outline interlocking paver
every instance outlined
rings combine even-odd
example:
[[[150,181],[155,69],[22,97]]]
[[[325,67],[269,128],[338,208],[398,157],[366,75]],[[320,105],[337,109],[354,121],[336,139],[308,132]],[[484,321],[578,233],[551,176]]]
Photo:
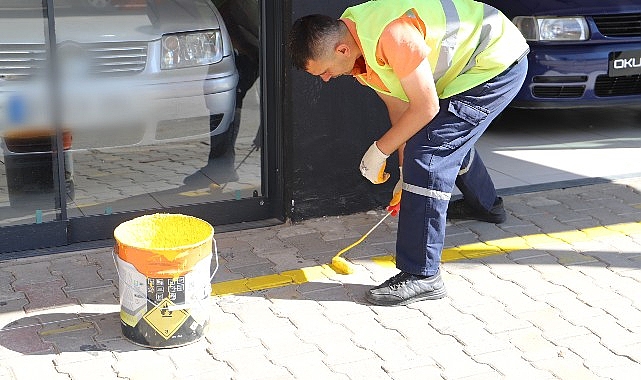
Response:
[[[176,368],[177,379],[185,379],[192,378],[196,379],[219,378],[233,378],[233,370],[227,363],[214,359],[207,349],[208,342],[202,339],[192,344],[167,350],[161,350],[157,351],[160,357],[159,359],[170,361]]]
[[[46,379],[57,380],[69,380],[69,376],[64,373],[60,373],[56,368],[51,357],[47,355],[36,355],[34,356],[23,356],[15,357],[3,364],[9,367],[11,370],[15,379],[16,380]]]
[[[24,307],[27,312],[31,312],[48,309],[53,309],[57,307],[75,305],[79,304],[77,300],[66,295],[62,289],[66,283],[62,278],[54,278],[53,280],[39,283],[23,284],[15,284],[13,285],[15,289],[24,293],[29,303]]]
[[[592,371],[584,366],[584,362],[581,358],[567,350],[565,350],[556,358],[540,360],[533,363],[533,365],[537,368],[551,372],[555,376],[560,379],[606,380],[606,378],[597,375]]]
[[[118,303],[118,290],[114,284],[109,282],[102,286],[73,290],[69,290],[64,293],[84,305],[89,304],[114,304]]]
[[[13,275],[15,279],[13,283],[14,288],[17,286],[26,286],[32,284],[37,284],[45,282],[57,281],[61,278],[50,273],[50,263],[46,261],[36,261],[33,258],[28,260],[24,260],[24,263],[19,261],[10,266],[5,266]]]
[[[173,380],[179,378],[176,367],[172,361],[168,360],[162,360],[162,356],[156,351],[142,348],[137,348],[132,350],[115,352],[117,362],[113,365],[115,373],[120,377],[134,379],[169,379]]]
[[[13,325],[5,326],[0,332],[0,361],[4,361],[11,362],[14,358],[26,355],[44,355],[56,352],[55,347],[50,343],[43,341],[39,333],[43,327],[36,318],[30,318],[22,321],[25,325]]]
[[[8,297],[14,299],[9,299],[0,301],[0,328],[4,328],[25,316],[24,308],[29,302],[26,298],[22,292],[16,292],[14,297]]]
[[[359,380],[380,379],[382,380],[387,379],[391,379],[383,368],[383,364],[379,358],[372,358],[370,359],[357,361],[343,364],[331,365],[332,370],[338,373],[342,373],[348,375],[350,379]]]
[[[57,357],[54,361],[57,371],[63,374],[67,374],[72,380],[89,379],[107,380],[118,379],[113,367],[116,362],[115,357],[109,352],[94,352],[89,357],[82,360],[65,360],[60,362]]]
[[[473,232],[468,228],[462,227],[465,225],[470,225],[463,222],[458,224],[448,224],[446,228],[446,235],[444,245],[446,247],[453,247],[467,244],[479,241],[477,234]]]
[[[315,344],[325,355],[324,362],[330,367],[343,364],[352,363],[368,359],[377,358],[376,354],[371,349],[358,346],[351,338],[350,334],[343,334],[341,335],[328,333],[303,338],[306,342]]]
[[[320,233],[312,233],[312,234],[293,236],[280,241],[284,248],[293,246],[299,249],[300,256],[306,259],[315,258],[328,263],[332,256],[338,252],[342,247],[338,241],[325,241]]]
[[[621,380],[633,380],[637,378],[640,370],[641,370],[641,366],[636,363],[628,363],[628,364],[612,366],[613,367],[602,368],[598,370],[598,374],[606,378]]]
[[[395,380],[413,380],[418,378],[433,379],[437,379],[441,378],[442,370],[438,366],[434,365],[422,365],[424,366],[415,367],[413,368],[389,373],[390,377]]]
[[[118,282],[118,274],[116,266],[114,264],[114,256],[113,251],[111,247],[107,247],[105,248],[88,250],[88,251],[85,255],[89,263],[97,265],[100,268],[97,270],[99,277],[106,281]]]
[[[432,350],[429,355],[435,360],[439,367],[443,368],[443,375],[447,378],[457,379],[478,376],[481,378],[491,376],[496,376],[496,371],[490,366],[484,363],[480,363],[465,353],[460,345],[456,344],[439,346],[437,349]]]
[[[285,377],[282,379],[300,379],[313,378],[333,380],[349,380],[350,378],[344,374],[336,373],[323,362],[325,356],[320,350],[312,352],[307,352],[292,356],[273,358],[272,362],[277,365],[286,368],[291,375],[290,377]]]
[[[627,367],[636,363],[629,358],[624,356],[619,356],[599,343],[599,339],[591,335],[585,335],[559,341],[559,344],[566,347],[571,351],[583,359],[584,366],[599,376],[606,377],[605,372],[612,367]],[[641,369],[637,362],[638,369]]]
[[[497,351],[495,351],[474,355],[473,357],[476,362],[487,364],[500,373],[501,378],[531,380],[556,379],[550,372],[535,368],[528,360],[523,358],[520,350],[514,348]]]
[[[510,348],[510,342],[500,338],[497,333],[492,332],[483,322],[472,318],[466,318],[466,319],[445,329],[439,329],[439,333],[450,335],[464,345],[463,349],[469,356],[473,357],[487,353],[504,350]]]
[[[79,319],[67,318],[66,320],[56,321],[43,321],[44,327],[38,332],[45,343],[51,343],[59,352],[91,350],[97,348],[93,337],[98,334],[93,323]]]
[[[102,341],[107,341],[115,339],[119,339],[122,335],[121,330],[121,320],[120,313],[111,312],[111,313],[106,312],[104,313],[96,313],[90,316],[85,316],[84,319],[90,319],[94,325],[97,332],[93,339],[96,341],[98,346],[100,346]]]
[[[266,358],[267,350],[261,346],[259,347],[253,347],[242,350],[234,350],[219,353],[213,356],[218,360],[224,361],[233,369],[235,373],[234,377],[241,379],[271,379],[275,380],[292,378],[290,372],[283,366],[275,364]]]
[[[608,314],[595,317],[583,321],[584,326],[593,333],[593,335],[599,338],[601,344],[609,349],[628,346],[641,342],[641,335],[637,333],[633,333],[628,329],[620,325],[615,318]]]

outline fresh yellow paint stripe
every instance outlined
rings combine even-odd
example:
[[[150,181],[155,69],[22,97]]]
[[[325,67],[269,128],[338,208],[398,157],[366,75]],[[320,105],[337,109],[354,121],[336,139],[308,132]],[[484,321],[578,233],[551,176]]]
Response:
[[[618,224],[606,226],[604,227],[607,229],[619,232],[625,235],[641,234],[641,222],[638,223],[632,223]]]
[[[383,267],[395,268],[395,256],[391,255],[386,255],[388,256],[381,256],[372,258],[373,262]]]
[[[553,233],[511,237],[484,242],[480,242],[444,249],[442,253],[442,261],[447,262],[484,257],[508,253],[520,250],[529,250],[546,245],[565,243],[574,243],[590,241],[602,237],[623,236],[637,234],[641,234],[641,222],[627,223]],[[228,281],[212,284],[212,296],[220,296],[244,293],[321,280],[333,277],[337,274],[328,264],[287,271],[277,274],[256,277],[252,278]],[[390,255],[371,258],[378,265],[391,268],[395,267],[395,257]]]
[[[245,279],[234,280],[217,283],[212,284],[212,295],[219,296],[242,293],[253,291],[263,290],[296,284],[300,284],[326,279],[337,273],[328,265],[318,265],[320,266],[308,267],[287,271],[278,274],[268,275]]]

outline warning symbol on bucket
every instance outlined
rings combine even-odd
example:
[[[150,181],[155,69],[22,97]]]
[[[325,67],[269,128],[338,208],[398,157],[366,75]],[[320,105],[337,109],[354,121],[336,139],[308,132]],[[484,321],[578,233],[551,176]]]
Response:
[[[151,327],[166,339],[169,339],[182,325],[189,316],[189,313],[183,309],[174,309],[175,304],[166,298],[146,313],[143,317]]]

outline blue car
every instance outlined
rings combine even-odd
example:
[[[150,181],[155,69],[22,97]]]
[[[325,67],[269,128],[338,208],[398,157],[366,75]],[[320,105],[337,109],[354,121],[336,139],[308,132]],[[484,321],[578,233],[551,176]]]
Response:
[[[641,0],[481,0],[500,10],[516,24],[530,45],[528,74],[524,84],[511,106],[517,108],[557,108],[596,107],[612,105],[641,105]]]

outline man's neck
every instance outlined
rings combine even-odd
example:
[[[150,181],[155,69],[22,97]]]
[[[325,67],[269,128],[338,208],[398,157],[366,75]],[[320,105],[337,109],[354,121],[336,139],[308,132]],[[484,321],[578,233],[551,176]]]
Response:
[[[349,20],[345,20],[341,19],[345,28],[344,29],[343,37],[344,41],[355,55],[355,60],[363,56],[361,47],[360,42],[357,35],[356,36],[355,24]]]

